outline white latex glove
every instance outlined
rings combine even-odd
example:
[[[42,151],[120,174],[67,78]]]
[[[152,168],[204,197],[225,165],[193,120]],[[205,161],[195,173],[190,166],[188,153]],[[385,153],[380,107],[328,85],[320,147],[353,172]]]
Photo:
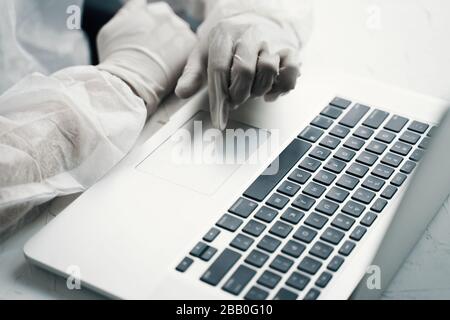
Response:
[[[295,88],[300,66],[299,54],[302,43],[301,31],[306,32],[306,30],[299,30],[297,20],[306,19],[311,8],[305,5],[306,1],[302,0],[222,0],[214,1],[210,0],[206,3],[207,7],[206,19],[198,31],[199,43],[191,55],[184,70],[183,76],[179,80],[176,90],[177,95],[182,98],[187,98],[193,95],[202,85],[207,69],[207,75],[212,122],[216,128],[225,129],[230,111],[252,97],[264,96],[267,101],[273,101],[281,95]]]
[[[162,2],[147,5],[146,0],[129,0],[109,23],[102,28],[97,39],[100,63],[97,67],[121,78],[146,102],[149,115],[153,112],[165,96],[172,92],[180,75],[188,57],[197,40],[187,24],[177,16],[167,4]]]

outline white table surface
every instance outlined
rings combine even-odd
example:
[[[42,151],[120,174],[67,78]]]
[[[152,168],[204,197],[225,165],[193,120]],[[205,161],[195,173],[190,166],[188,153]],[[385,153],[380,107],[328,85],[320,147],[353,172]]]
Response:
[[[305,72],[314,72],[318,70],[343,72],[386,82],[394,85],[445,99],[450,101],[450,1],[444,0],[314,0],[315,8],[315,26],[305,59]],[[22,248],[26,241],[66,206],[72,199],[56,199],[48,205],[37,219],[25,226],[0,244],[0,299],[97,299],[102,297],[85,289],[72,291],[67,289],[65,280],[30,265],[24,260]],[[429,299],[450,299],[450,204],[448,198],[383,296],[386,299],[424,298]],[[147,125],[140,140],[144,141],[170,120],[170,114],[180,107],[180,103],[171,98],[152,118]]]

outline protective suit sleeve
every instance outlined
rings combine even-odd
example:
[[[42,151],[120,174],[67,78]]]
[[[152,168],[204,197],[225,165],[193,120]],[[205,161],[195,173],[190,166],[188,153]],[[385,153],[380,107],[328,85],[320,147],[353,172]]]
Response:
[[[145,122],[147,113],[144,101],[133,93],[126,83],[115,76],[91,66],[66,68],[50,76],[46,76],[36,73],[26,77],[0,96],[0,234],[17,223],[33,207],[44,203],[58,196],[81,192],[93,184],[121,160],[132,147],[141,131]]]

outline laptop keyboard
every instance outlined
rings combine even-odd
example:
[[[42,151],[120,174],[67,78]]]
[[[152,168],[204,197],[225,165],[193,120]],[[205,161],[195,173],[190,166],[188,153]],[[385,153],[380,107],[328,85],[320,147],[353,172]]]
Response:
[[[242,195],[205,235],[175,269],[185,273],[197,258],[208,263],[200,280],[212,286],[218,286],[221,282],[221,289],[233,295],[252,300],[261,300],[269,298],[286,300],[302,298],[309,300],[317,299],[364,236],[415,168],[429,145],[434,128],[429,129],[429,125],[337,97],[280,153],[277,163],[279,169],[275,174],[259,176]],[[214,241],[221,232],[233,233],[234,238],[225,249],[220,251],[214,247]]]

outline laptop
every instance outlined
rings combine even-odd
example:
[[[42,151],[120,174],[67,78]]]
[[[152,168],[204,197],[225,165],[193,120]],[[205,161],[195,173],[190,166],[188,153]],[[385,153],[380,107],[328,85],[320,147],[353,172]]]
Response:
[[[232,114],[228,133],[218,133],[211,129],[206,92],[201,92],[176,113],[165,126],[141,146],[136,148],[104,178],[86,192],[30,240],[24,248],[26,258],[32,263],[65,277],[73,276],[74,269],[82,285],[108,297],[120,299],[239,299],[257,300],[270,299],[346,299],[378,296],[381,290],[367,291],[364,286],[367,268],[374,262],[386,271],[382,291],[400,265],[448,192],[440,183],[438,193],[406,193],[415,172],[425,172],[413,183],[414,192],[428,191],[433,177],[447,175],[449,170],[435,164],[442,158],[434,156],[424,168],[417,168],[429,150],[431,140],[448,106],[444,101],[369,80],[338,75],[324,76],[305,75],[299,88],[272,104],[259,100],[251,101]],[[413,219],[407,215],[418,203],[422,212],[414,212]],[[236,147],[236,139],[243,141],[244,147]],[[404,230],[411,230],[407,238]],[[398,221],[392,219],[398,214]]]

